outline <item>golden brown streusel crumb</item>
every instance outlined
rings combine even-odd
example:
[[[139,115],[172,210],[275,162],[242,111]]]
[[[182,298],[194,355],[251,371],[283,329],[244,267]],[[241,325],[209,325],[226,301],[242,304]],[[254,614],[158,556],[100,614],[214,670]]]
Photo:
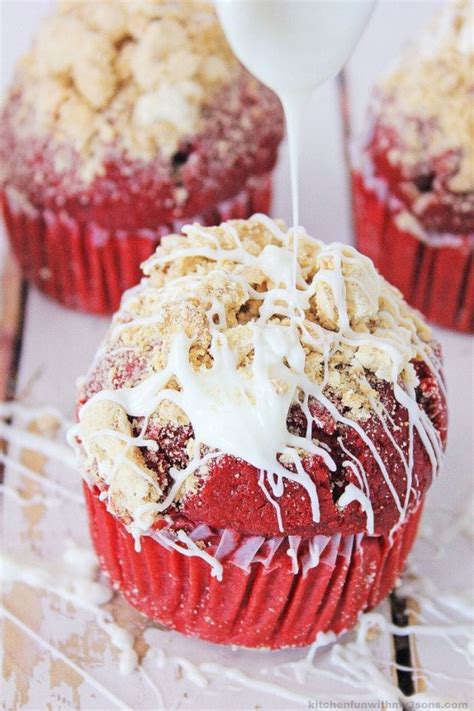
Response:
[[[451,191],[460,193],[474,191],[474,112],[473,103],[474,77],[473,10],[469,0],[453,0],[443,7],[424,31],[419,41],[410,46],[380,84],[380,94],[375,100],[375,112],[380,114],[386,124],[395,128],[403,141],[403,150],[393,152],[390,158],[395,162],[403,161],[409,168],[452,151],[459,152],[459,169],[447,184]],[[426,129],[420,131],[420,120],[425,123]]]
[[[109,401],[103,401],[96,404],[90,412],[86,412],[82,418],[82,443],[85,455],[85,469],[91,468],[105,482],[110,481],[109,493],[114,512],[119,516],[126,517],[128,511],[145,502],[156,500],[156,496],[161,494],[161,489],[158,483],[156,473],[146,466],[141,451],[138,447],[129,447],[127,441],[132,435],[132,427],[124,410],[118,405]],[[125,437],[121,439],[107,432],[119,433]]]
[[[281,246],[281,242],[264,222],[255,219],[230,221],[218,227],[202,228],[198,224],[184,228],[184,234],[166,236],[155,253],[143,266],[147,278],[146,287],[128,299],[115,318],[108,340],[110,348],[128,347],[139,353],[151,353],[150,362],[155,372],[166,368],[171,344],[178,333],[185,334],[192,342],[189,355],[193,368],[212,367],[211,332],[216,324],[226,338],[239,369],[250,372],[253,361],[253,335],[251,325],[261,315],[262,301],[259,296],[278,286],[265,272],[265,260],[261,258],[269,248]],[[342,247],[344,258],[342,268],[345,281],[346,303],[352,329],[361,334],[375,334],[386,340],[394,326],[403,328],[403,336],[409,343],[414,333],[427,343],[431,337],[429,329],[403,301],[400,294],[380,277],[369,260],[348,247]],[[330,359],[328,388],[340,397],[345,406],[360,417],[367,416],[370,410],[367,385],[363,377],[364,369],[390,380],[390,362],[385,352],[361,343],[357,348],[342,342]],[[323,377],[323,350],[315,345],[321,327],[336,332],[340,326],[338,311],[328,282],[323,279],[318,285],[305,313],[307,334],[314,339],[311,344],[302,339],[306,354],[305,372],[312,381],[320,383]],[[303,232],[298,236],[298,262],[307,285],[317,276],[338,269],[335,256],[327,253],[323,244]],[[293,236],[279,220],[275,225],[287,239],[288,260],[290,260]],[[280,314],[271,314],[269,322],[288,326],[291,320]],[[406,362],[404,378],[414,380],[412,366]],[[249,261],[236,251],[240,244],[249,256]],[[283,293],[276,303],[286,309],[286,301]]]
[[[13,92],[21,92],[21,105],[16,116],[18,131],[24,134],[43,132],[70,143],[81,154],[81,178],[88,180],[101,171],[105,146],[118,143],[131,158],[150,159],[159,152],[166,157],[175,152],[182,137],[199,130],[204,103],[217,87],[233,78],[239,66],[226,41],[211,4],[204,2],[172,2],[164,0],[69,0],[60,3],[57,12],[44,21],[31,49],[19,66]]]

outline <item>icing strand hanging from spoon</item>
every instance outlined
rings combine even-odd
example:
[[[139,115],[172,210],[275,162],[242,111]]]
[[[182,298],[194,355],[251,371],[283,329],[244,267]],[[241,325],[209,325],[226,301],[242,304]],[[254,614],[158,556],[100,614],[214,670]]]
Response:
[[[295,3],[291,0],[267,0],[263,2],[243,0],[219,0],[216,5],[223,28],[232,49],[247,69],[276,93],[282,101],[287,125],[290,167],[293,236],[293,290],[297,288],[297,266],[299,211],[299,167],[300,129],[304,108],[315,89],[340,71],[353,50],[373,10],[376,0],[361,0],[351,3],[336,3],[331,0]]]

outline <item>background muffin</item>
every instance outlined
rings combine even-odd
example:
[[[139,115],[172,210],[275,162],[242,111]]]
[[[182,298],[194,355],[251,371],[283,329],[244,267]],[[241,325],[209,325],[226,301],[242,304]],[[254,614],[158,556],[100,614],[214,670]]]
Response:
[[[269,174],[275,163],[283,128],[281,107],[275,96],[247,73],[232,55],[210,4],[195,2],[114,2],[65,2],[43,25],[30,52],[21,63],[3,110],[0,138],[4,216],[13,248],[27,277],[43,290],[69,307],[100,313],[117,309],[122,291],[139,280],[139,263],[153,252],[161,236],[194,219],[209,225],[231,217],[245,217],[256,210],[269,211],[271,189]]]
[[[426,490],[439,466],[446,435],[446,412],[438,350],[427,327],[379,275],[368,258],[341,244],[326,245],[259,214],[246,221],[232,221],[210,229],[194,225],[166,238],[144,267],[147,278],[126,296],[79,394],[79,422],[72,434],[81,458],[93,540],[104,569],[133,605],[172,628],[215,642],[272,648],[309,644],[320,631],[340,632],[354,625],[360,612],[377,604],[392,588],[413,542]],[[293,285],[291,249],[298,234],[297,290]]]
[[[472,9],[469,2],[447,3],[415,45],[408,48],[376,89],[371,108],[370,129],[364,143],[361,164],[354,177],[355,224],[358,247],[372,258],[386,278],[401,289],[408,301],[436,323],[463,331],[474,331],[474,271],[473,266],[474,222],[474,129],[472,100],[474,64]]]

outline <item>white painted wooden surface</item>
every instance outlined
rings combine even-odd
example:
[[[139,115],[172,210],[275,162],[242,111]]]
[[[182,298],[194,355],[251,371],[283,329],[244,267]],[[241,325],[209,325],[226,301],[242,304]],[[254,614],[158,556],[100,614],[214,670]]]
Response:
[[[32,289],[28,296],[17,393],[30,404],[53,404],[71,418],[74,405],[74,383],[77,376],[84,373],[107,326],[107,320],[66,311]],[[337,82],[333,80],[315,94],[305,117],[301,165],[302,221],[310,233],[325,240],[349,241],[351,220]],[[429,497],[425,519],[433,537],[441,536],[471,494],[473,465],[472,426],[473,341],[468,337],[436,330],[444,348],[451,414],[450,438],[443,476],[435,483]],[[86,613],[74,611],[71,607],[18,585],[8,602],[15,605],[15,611],[26,623],[36,627],[55,645],[74,649],[74,639],[87,640],[88,654],[77,652],[82,666],[134,709],[156,709],[159,703],[138,673],[122,678],[116,671],[116,656]],[[373,81],[403,43],[435,9],[435,2],[381,2],[347,69],[352,124],[357,133],[363,126],[365,108]],[[169,655],[184,656],[195,662],[217,661],[280,685],[301,697],[302,707],[322,693],[335,700],[355,691],[341,675],[336,679],[323,675],[329,661],[324,656],[319,669],[305,684],[299,684],[284,670],[275,669],[279,664],[302,658],[302,652],[256,653],[226,649],[184,638],[171,632],[155,632],[155,643],[164,647]],[[10,677],[4,708],[53,709],[108,709],[114,707],[96,691],[69,672],[56,668],[59,664],[17,630],[13,633],[21,651],[26,676],[32,680],[25,695],[21,680]],[[180,677],[172,665],[162,670],[146,667],[162,690],[166,708],[222,709],[297,708],[297,700],[283,699],[260,690],[245,689],[235,682],[218,680],[205,690]],[[86,545],[87,535],[83,509],[76,505],[48,510],[41,524],[25,523],[24,512],[7,499],[5,505],[5,539],[8,549],[15,554],[57,555],[58,542],[70,538]],[[50,3],[3,0],[2,7],[2,88],[9,81],[14,63],[27,46],[31,34]],[[417,565],[422,572],[429,573],[441,588],[464,587],[473,582],[469,547],[462,537],[449,542],[448,554],[438,558],[432,545],[421,540],[418,546]],[[416,639],[420,661],[426,668],[469,680],[470,674],[466,660],[440,638],[422,637]],[[289,219],[290,211],[286,146],[282,147],[275,179],[274,215]],[[431,679],[435,695],[468,701],[474,692],[470,684],[436,675]],[[79,476],[53,466],[50,475],[79,491]],[[390,638],[386,634],[377,643],[381,659],[391,660]],[[19,477],[7,471],[7,481],[15,486]],[[1,241],[0,256],[6,245]]]

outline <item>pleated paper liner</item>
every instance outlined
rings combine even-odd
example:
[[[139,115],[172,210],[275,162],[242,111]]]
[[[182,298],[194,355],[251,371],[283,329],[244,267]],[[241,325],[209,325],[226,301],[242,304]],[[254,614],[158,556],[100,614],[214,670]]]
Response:
[[[131,604],[151,619],[182,633],[213,642],[253,648],[278,648],[307,645],[313,642],[319,632],[341,632],[355,625],[360,613],[377,605],[393,588],[414,541],[422,507],[418,507],[399,528],[391,541],[386,537],[363,534],[331,537],[317,536],[310,540],[291,537],[291,546],[295,552],[294,560],[288,555],[289,539],[265,539],[255,536],[239,536],[229,531],[212,531],[202,524],[190,534],[195,543],[218,560],[222,568],[222,580],[214,576],[211,564],[198,555],[186,555],[147,534],[141,538],[141,552],[136,552],[134,539],[120,520],[107,511],[105,503],[99,500],[99,491],[84,484],[91,534],[101,564],[114,586],[122,592]]]
[[[180,230],[183,224],[198,222],[204,225],[215,225],[229,219],[246,218],[256,212],[269,213],[271,198],[271,175],[267,175],[249,178],[244,189],[235,196],[212,207],[203,214],[178,222],[160,225],[156,229],[118,230],[108,230],[93,222],[81,225],[64,211],[38,210],[32,207],[13,191],[6,191],[2,196],[3,213],[11,245],[25,277],[52,298],[69,308],[96,314],[110,314],[118,309],[123,291],[137,284],[141,277],[140,264],[153,253],[163,236]]]
[[[427,235],[425,240],[401,218],[401,205],[390,197],[387,186],[380,180],[368,185],[364,176],[356,171],[353,175],[354,217],[357,248],[372,259],[383,276],[401,291],[408,302],[420,311],[433,323],[462,332],[474,333],[474,235]]]

